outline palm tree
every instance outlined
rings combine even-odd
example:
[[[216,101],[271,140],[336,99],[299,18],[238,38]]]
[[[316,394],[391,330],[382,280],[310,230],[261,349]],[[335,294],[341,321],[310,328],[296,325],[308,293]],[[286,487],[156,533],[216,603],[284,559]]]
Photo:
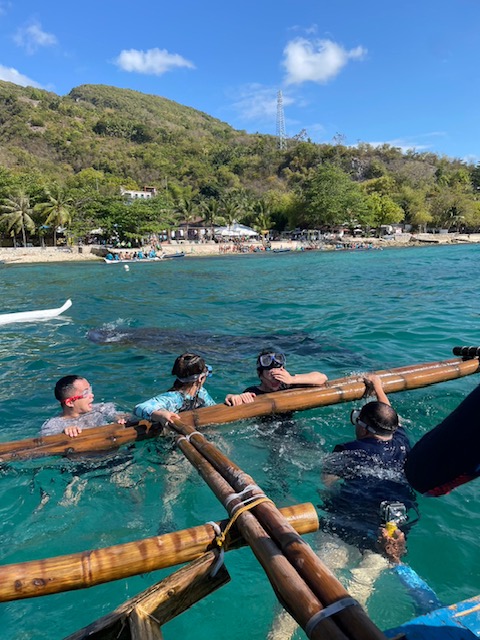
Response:
[[[267,236],[270,229],[272,225],[272,222],[268,215],[264,213],[259,213],[256,218],[256,222],[254,225],[255,230],[263,235]]]
[[[14,241],[14,245],[16,248],[16,233],[22,232],[24,248],[26,245],[26,231],[33,233],[35,230],[35,224],[31,216],[33,210],[30,204],[30,197],[23,191],[19,191],[16,195],[6,198],[1,208],[4,212],[0,217],[0,222],[4,224],[13,237]]]
[[[189,224],[195,220],[197,216],[197,206],[195,202],[191,199],[186,198],[182,198],[177,201],[176,205],[175,210],[183,216],[183,220],[186,224],[186,239],[188,242],[189,230]]]
[[[232,198],[223,199],[221,205],[221,211],[224,218],[226,222],[227,226],[231,226],[236,219],[238,215],[240,208],[238,203]]]
[[[68,225],[71,221],[74,202],[72,197],[66,191],[66,190],[55,184],[52,189],[45,189],[46,201],[36,205],[36,209],[45,217],[45,224],[53,226],[54,232],[54,246],[57,246],[57,227]]]
[[[202,210],[204,215],[205,223],[210,226],[211,232],[211,236],[213,239],[214,233],[213,227],[217,223],[219,215],[220,208],[218,200],[212,198],[202,203]]]

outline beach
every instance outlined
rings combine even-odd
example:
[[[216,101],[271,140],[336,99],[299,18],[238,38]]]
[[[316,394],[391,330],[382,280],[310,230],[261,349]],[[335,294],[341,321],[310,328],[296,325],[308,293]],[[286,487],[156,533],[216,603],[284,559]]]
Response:
[[[463,244],[480,243],[480,234],[469,234],[447,233],[441,234],[419,233],[417,234],[400,234],[396,236],[385,238],[368,237],[364,238],[357,238],[345,236],[338,241],[333,240],[323,245],[323,250],[334,250],[339,248],[339,243],[344,245],[345,249],[355,249],[397,247],[397,248],[426,245]],[[58,262],[101,261],[104,248],[97,245],[82,245],[70,247],[19,247],[15,248],[0,247],[0,262],[7,264],[54,263]],[[257,241],[247,242],[241,245],[243,250],[238,251],[238,246],[232,242],[214,243],[200,243],[181,241],[162,244],[162,252],[166,254],[184,252],[186,257],[197,256],[211,256],[229,254],[239,254],[248,253],[250,249],[262,247],[262,243]],[[292,251],[299,251],[306,248],[318,248],[300,241],[291,240],[271,241],[271,249],[288,249]],[[123,254],[127,252],[132,253],[135,249],[120,248],[112,250],[118,253]]]

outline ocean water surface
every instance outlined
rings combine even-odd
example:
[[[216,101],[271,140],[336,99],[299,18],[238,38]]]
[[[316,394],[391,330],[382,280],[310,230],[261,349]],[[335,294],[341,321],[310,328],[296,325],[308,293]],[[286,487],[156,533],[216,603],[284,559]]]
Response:
[[[73,305],[62,317],[46,322],[0,326],[0,441],[7,441],[36,436],[43,421],[59,411],[53,396],[53,384],[60,377],[73,372],[86,376],[93,386],[96,401],[113,401],[128,411],[135,403],[171,386],[171,367],[176,356],[187,349],[200,352],[215,371],[206,386],[217,401],[255,382],[255,356],[262,347],[273,345],[287,352],[287,368],[293,373],[319,369],[331,377],[450,358],[454,345],[480,345],[479,317],[480,279],[478,268],[480,245],[355,252],[321,252],[191,258],[143,265],[117,266],[77,263],[0,267],[1,313],[55,307],[72,297]],[[147,441],[123,450],[103,463],[49,458],[0,466],[0,555],[2,564],[44,558],[122,543],[226,517],[222,505],[184,459],[163,441]],[[350,403],[298,413],[291,433],[266,432],[253,420],[208,428],[206,434],[266,491],[279,507],[307,501],[318,505],[322,459],[339,442],[354,438],[349,419]],[[480,592],[480,566],[477,541],[480,510],[477,480],[438,500],[419,498],[421,517],[409,536],[407,562],[434,590],[442,602],[452,603]],[[216,638],[260,640],[266,638],[278,605],[267,578],[248,548],[225,556],[232,581],[163,628],[165,638]],[[0,626],[4,640],[60,639],[115,609],[119,604],[174,571],[169,569],[83,590],[0,604]],[[480,382],[476,375],[422,389],[391,395],[392,404],[405,419],[414,442],[439,422]],[[367,605],[370,616],[383,630],[400,624],[416,614],[415,601],[393,574],[386,572],[379,579]],[[312,533],[305,538],[315,547],[318,537]]]

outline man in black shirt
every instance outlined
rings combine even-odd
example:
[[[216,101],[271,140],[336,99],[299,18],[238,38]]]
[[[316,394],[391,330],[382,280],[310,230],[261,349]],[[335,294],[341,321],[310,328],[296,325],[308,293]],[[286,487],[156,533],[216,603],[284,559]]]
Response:
[[[264,394],[298,387],[321,386],[327,381],[327,376],[322,373],[314,371],[309,373],[293,375],[289,373],[285,367],[286,363],[286,358],[284,354],[273,349],[265,349],[260,352],[257,358],[256,368],[260,383],[249,387],[240,394],[229,394],[226,396],[225,403],[232,406],[253,402],[256,396]]]
[[[381,551],[391,560],[398,562],[405,551],[405,533],[412,523],[409,519],[409,511],[416,511],[415,496],[405,477],[403,468],[410,446],[408,437],[403,427],[399,426],[398,416],[383,390],[380,378],[374,375],[366,376],[366,381],[373,389],[378,401],[366,403],[360,411],[353,411],[351,418],[355,428],[356,439],[336,446],[333,452],[324,460],[323,471],[324,484],[329,489],[324,495],[324,510],[329,514],[323,524],[323,528],[332,532],[362,551],[368,549]]]

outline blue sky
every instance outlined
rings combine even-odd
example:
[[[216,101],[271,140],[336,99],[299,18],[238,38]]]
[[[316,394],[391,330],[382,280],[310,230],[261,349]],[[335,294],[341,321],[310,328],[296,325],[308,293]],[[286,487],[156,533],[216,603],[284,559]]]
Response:
[[[386,0],[276,0],[244,0],[240,3],[212,0],[203,3],[191,1],[101,0],[61,1],[0,0],[0,79],[41,87],[63,95],[80,84],[104,84],[159,95],[205,112],[243,131],[276,134],[276,93],[282,90],[287,136],[293,136],[304,129],[314,142],[330,142],[338,133],[346,144],[367,143],[392,145],[456,157],[471,162],[480,161],[480,81],[479,72],[480,30],[480,0],[424,0],[393,2]]]

